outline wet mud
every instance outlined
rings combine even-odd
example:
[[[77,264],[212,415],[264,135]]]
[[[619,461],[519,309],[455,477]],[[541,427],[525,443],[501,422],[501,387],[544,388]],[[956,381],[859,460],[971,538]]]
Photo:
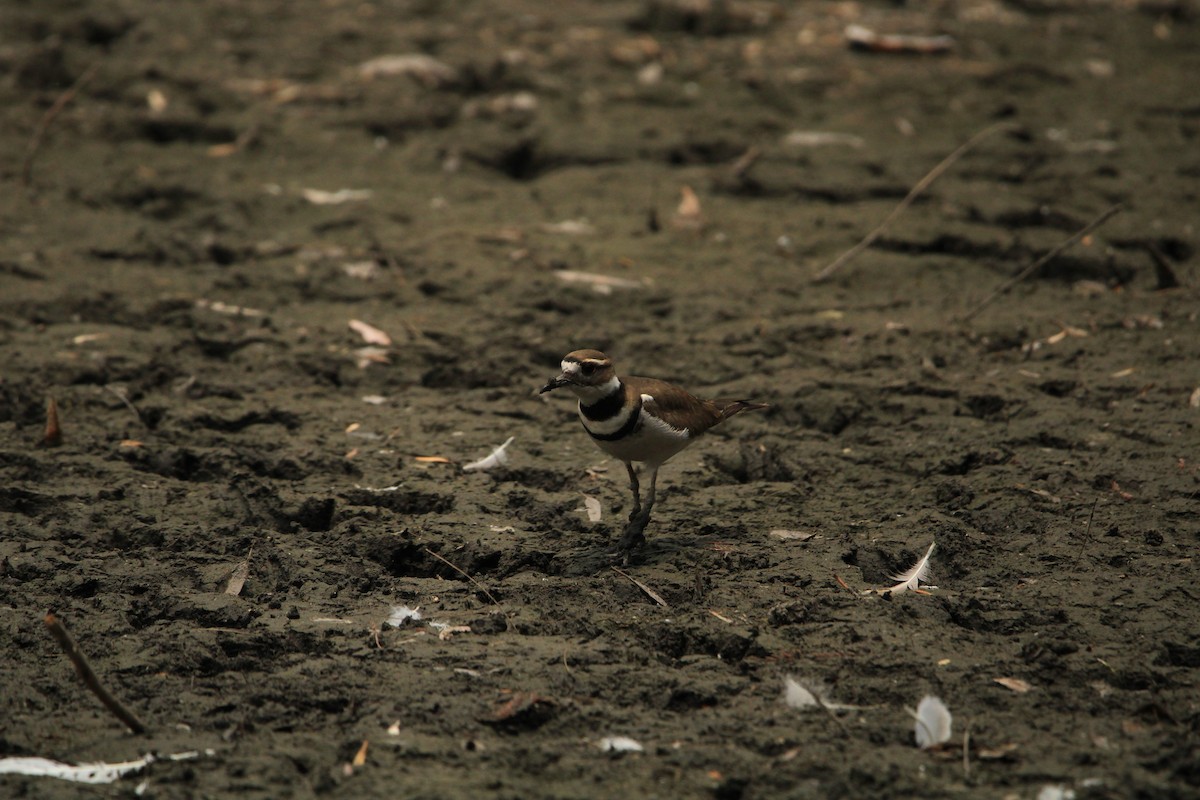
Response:
[[[287,797],[1036,797],[1049,786],[1097,798],[1186,798],[1200,793],[1200,594],[1195,556],[1200,540],[1200,276],[1196,264],[1200,126],[1198,9],[1193,2],[673,3],[53,2],[6,4],[0,29],[3,250],[0,254],[0,756],[42,756],[73,763],[200,750],[105,787],[3,774],[0,795],[23,797],[143,797]],[[627,373],[667,379],[706,397],[749,397],[771,408],[729,420],[663,467],[647,544],[617,572],[611,555],[630,505],[624,469],[590,444],[567,397],[536,395],[568,350],[601,348]],[[146,722],[148,733],[131,735],[87,692],[42,623],[49,610],[65,622],[105,683]],[[880,33],[952,37],[948,53],[909,54],[849,47],[848,24]],[[812,277],[882,223],[939,161],[987,130],[860,253],[822,282]],[[932,693],[954,714],[950,741],[920,751],[908,711]],[[930,574],[919,592],[863,594],[890,585],[936,541]],[[1119,213],[990,300],[989,296],[1117,204]],[[826,707],[793,708],[784,701],[787,677],[824,692]],[[462,471],[511,436],[507,464],[488,472]],[[57,405],[62,441],[45,441],[48,400]],[[612,736],[636,740],[641,752],[605,751]],[[387,623],[405,605],[422,617]]]

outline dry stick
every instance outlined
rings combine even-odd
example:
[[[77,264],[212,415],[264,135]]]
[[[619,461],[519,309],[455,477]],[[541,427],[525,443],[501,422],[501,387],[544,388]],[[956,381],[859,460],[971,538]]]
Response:
[[[628,579],[662,607],[669,607],[668,603],[655,591],[646,584],[615,566],[609,567],[615,572]]]
[[[993,291],[962,317],[962,321],[968,321],[995,299],[1032,274],[1038,269],[1078,242],[1124,208],[1121,204],[1116,204],[1069,238],[1031,264],[1014,277]]]
[[[1091,542],[1091,532],[1095,511],[1101,498],[1097,497],[1091,508],[1082,543],[1077,559],[1082,557],[1084,551]]]
[[[424,550],[427,554],[444,563],[466,578],[486,595],[490,601],[498,607],[505,616],[506,624],[506,628],[512,630],[512,623],[505,608],[490,592],[486,587],[472,576],[445,558],[426,547]]]
[[[33,160],[43,141],[50,126],[64,109],[96,74],[100,65],[100,61],[96,61],[84,71],[74,83],[58,97],[44,115],[30,141],[22,167],[21,184],[23,188],[28,188],[31,182]]]
[[[80,650],[77,643],[54,614],[50,613],[44,617],[44,623],[53,637],[73,664],[77,673],[86,686],[95,694],[102,704],[135,734],[140,734],[146,731],[144,724],[102,685]]]
[[[886,229],[915,199],[960,158],[980,141],[998,132],[1016,130],[1019,126],[1013,122],[996,124],[977,133],[944,159],[924,176],[884,221],[856,245],[818,272],[813,280],[817,282],[825,280],[871,245]]]

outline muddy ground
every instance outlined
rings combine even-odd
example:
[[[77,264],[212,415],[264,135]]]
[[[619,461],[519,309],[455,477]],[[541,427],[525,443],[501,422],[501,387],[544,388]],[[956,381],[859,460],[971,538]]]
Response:
[[[1200,13],[1193,2],[752,3],[692,9],[638,2],[45,2],[5,3],[0,31],[0,214],[0,645],[3,649],[0,753],[81,762],[201,750],[105,788],[2,775],[4,797],[81,797],[155,797],[862,797],[1035,797],[1049,785],[1087,797],[1194,798],[1200,790],[1200,602],[1195,557],[1200,538],[1200,332],[1196,229],[1200,172]],[[735,418],[665,466],[648,544],[618,575],[609,556],[630,503],[623,469],[588,443],[567,396],[535,396],[567,350],[605,349],[625,372],[671,379],[702,395],[756,398],[772,408]],[[48,609],[62,617],[104,679],[150,729],[133,736],[87,693],[42,624]],[[819,284],[812,276],[876,227],[942,158],[981,131],[988,131],[861,254]],[[950,53],[913,55],[852,50],[843,33],[853,23],[878,32],[953,36]],[[930,692],[954,713],[953,739],[933,753],[915,748],[909,709]],[[927,594],[863,595],[909,566],[936,540]],[[972,315],[990,293],[1118,203],[1116,216]],[[783,702],[786,676],[823,688],[836,710],[791,708]],[[508,465],[491,473],[461,470],[511,436]],[[61,445],[44,443],[48,399],[59,408]],[[636,739],[643,752],[603,752],[604,737]],[[366,343],[351,319],[386,332],[391,344]],[[621,279],[608,287],[568,281],[574,271]],[[677,213],[684,186],[695,191],[701,215]],[[424,617],[390,627],[392,607],[408,605]]]

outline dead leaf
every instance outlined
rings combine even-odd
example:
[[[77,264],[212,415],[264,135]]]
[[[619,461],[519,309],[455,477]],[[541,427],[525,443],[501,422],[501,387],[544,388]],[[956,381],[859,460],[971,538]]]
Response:
[[[360,369],[364,369],[371,364],[389,364],[390,360],[388,356],[390,352],[385,348],[368,345],[357,349],[353,351],[356,364]]]
[[[420,463],[451,463],[450,459],[440,456],[417,456],[413,459]]]
[[[1021,679],[1008,677],[994,678],[994,682],[999,684],[1017,693],[1028,693],[1033,687],[1029,683]]]
[[[851,49],[870,52],[899,54],[912,53],[926,55],[947,53],[955,48],[955,40],[948,35],[928,36],[893,34],[880,34],[861,25],[851,24],[844,29],[844,36]]]
[[[541,226],[542,230],[549,233],[578,236],[595,234],[596,230],[595,227],[585,219],[579,219],[575,220],[566,220],[556,223],[546,223]]]
[[[615,289],[639,289],[644,287],[647,282],[594,273],[569,270],[558,270],[553,273],[558,279],[566,283],[577,283],[589,285],[596,292],[602,294],[610,294]]]
[[[785,529],[773,529],[768,534],[772,536],[784,540],[807,541],[815,537],[817,533]]]
[[[1015,743],[1007,743],[995,747],[985,748],[980,748],[976,753],[977,757],[982,760],[1001,760],[1009,757],[1020,747]]]
[[[372,190],[362,189],[342,189],[335,191],[330,191],[308,188],[304,188],[301,193],[305,200],[315,205],[336,205],[351,202],[359,202],[369,200],[373,194]]]
[[[837,132],[794,130],[785,135],[782,142],[787,147],[818,147],[835,145],[861,149],[866,145],[862,137],[852,134]]]
[[[239,596],[249,575],[251,550],[247,557],[235,567],[227,583],[225,590],[225,594],[235,596]]]
[[[537,727],[549,720],[557,703],[552,699],[533,692],[518,691],[513,693],[510,699],[498,707],[487,722],[507,726]]]
[[[266,312],[258,309],[229,304],[219,301],[211,301],[202,298],[197,300],[195,304],[197,308],[209,310],[215,313],[237,316],[260,318],[266,316]]]
[[[1060,497],[1057,496],[1046,490],[1037,488],[1022,487],[1032,494],[1043,498],[1055,504],[1059,504],[1062,502]]]
[[[427,54],[408,54],[386,55],[371,59],[359,65],[358,70],[361,77],[368,80],[376,78],[403,75],[413,77],[428,88],[437,88],[456,82],[459,75],[454,68],[428,55]]]
[[[685,185],[681,187],[681,200],[676,213],[682,217],[698,217],[702,214],[699,198],[689,186]]]
[[[239,144],[235,142],[228,142],[211,145],[207,148],[206,153],[209,157],[216,158],[223,158],[231,156],[237,153],[240,149]]]
[[[52,396],[48,401],[47,405],[45,430],[43,440],[43,444],[48,447],[55,447],[61,445],[63,441],[62,429],[61,429],[56,402]]]
[[[1191,408],[1200,408],[1200,387],[1197,387],[1191,394],[1188,401],[1188,406]]]
[[[138,440],[128,439],[120,441],[119,446],[123,448],[137,448],[143,446],[143,442]]]
[[[709,613],[716,618],[728,624],[732,624],[734,621],[733,619],[722,614],[713,609],[709,609]]]
[[[584,502],[589,521],[594,522],[599,522],[602,518],[602,507],[599,500],[588,495],[584,495]]]
[[[369,741],[364,739],[359,750],[358,750],[351,763],[355,767],[360,767],[365,765],[368,751]]]
[[[681,200],[671,221],[673,227],[678,230],[695,232],[701,230],[705,224],[699,199],[691,187],[684,185],[681,189]]]
[[[392,339],[388,334],[380,329],[360,320],[352,319],[348,324],[350,328],[360,335],[366,344],[387,347],[392,346]]]
[[[1056,344],[1068,337],[1083,338],[1089,336],[1086,330],[1061,323],[1061,331],[1052,335],[1045,340],[1047,344]]]
[[[164,92],[158,89],[153,89],[148,92],[146,100],[148,108],[153,112],[157,114],[165,111],[169,104],[168,99]]]
[[[472,632],[469,625],[446,625],[440,628],[438,635],[439,640],[445,641],[450,639],[455,633],[468,633]]]

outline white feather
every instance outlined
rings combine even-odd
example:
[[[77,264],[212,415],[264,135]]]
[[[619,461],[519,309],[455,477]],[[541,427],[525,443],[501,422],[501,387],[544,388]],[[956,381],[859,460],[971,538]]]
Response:
[[[785,702],[789,707],[798,708],[818,707],[820,704],[815,694],[809,689],[791,676],[786,676],[785,681]]]
[[[162,756],[148,755],[132,761],[113,763],[86,763],[74,765],[39,757],[13,757],[0,759],[0,774],[51,777],[78,783],[99,784],[112,783],[125,776],[139,771],[157,760],[181,761],[200,757],[201,753],[196,750]],[[204,755],[212,755],[214,751],[206,750]]]
[[[411,608],[406,605],[392,607],[388,618],[386,624],[395,627],[402,627],[409,620],[418,621],[423,618],[418,608]]]
[[[491,454],[484,458],[467,464],[462,467],[463,471],[486,471],[507,464],[508,460],[506,449],[516,437],[509,437],[505,442],[494,449]]]
[[[830,699],[827,687],[823,683],[814,681],[803,681],[793,676],[785,676],[785,687],[784,702],[790,707],[798,709],[815,708],[824,708],[831,711],[845,711],[858,710],[863,707],[834,702]]]
[[[644,748],[642,744],[632,738],[624,736],[614,736],[612,737],[605,737],[599,740],[598,745],[600,749],[606,752],[643,752]]]
[[[927,582],[930,570],[931,557],[937,542],[933,542],[919,560],[908,570],[901,574],[890,577],[898,583],[887,588],[867,590],[864,594],[876,593],[881,594],[898,594],[906,591],[918,589],[921,582]]]
[[[950,739],[952,731],[952,715],[943,702],[937,697],[927,694],[919,703],[916,713],[915,737],[917,746],[923,749],[944,743]]]
[[[930,565],[930,559],[937,542],[933,542],[922,557],[907,571],[899,575],[892,576],[893,580],[898,581],[897,586],[909,590],[915,590],[921,581],[927,581]]]

